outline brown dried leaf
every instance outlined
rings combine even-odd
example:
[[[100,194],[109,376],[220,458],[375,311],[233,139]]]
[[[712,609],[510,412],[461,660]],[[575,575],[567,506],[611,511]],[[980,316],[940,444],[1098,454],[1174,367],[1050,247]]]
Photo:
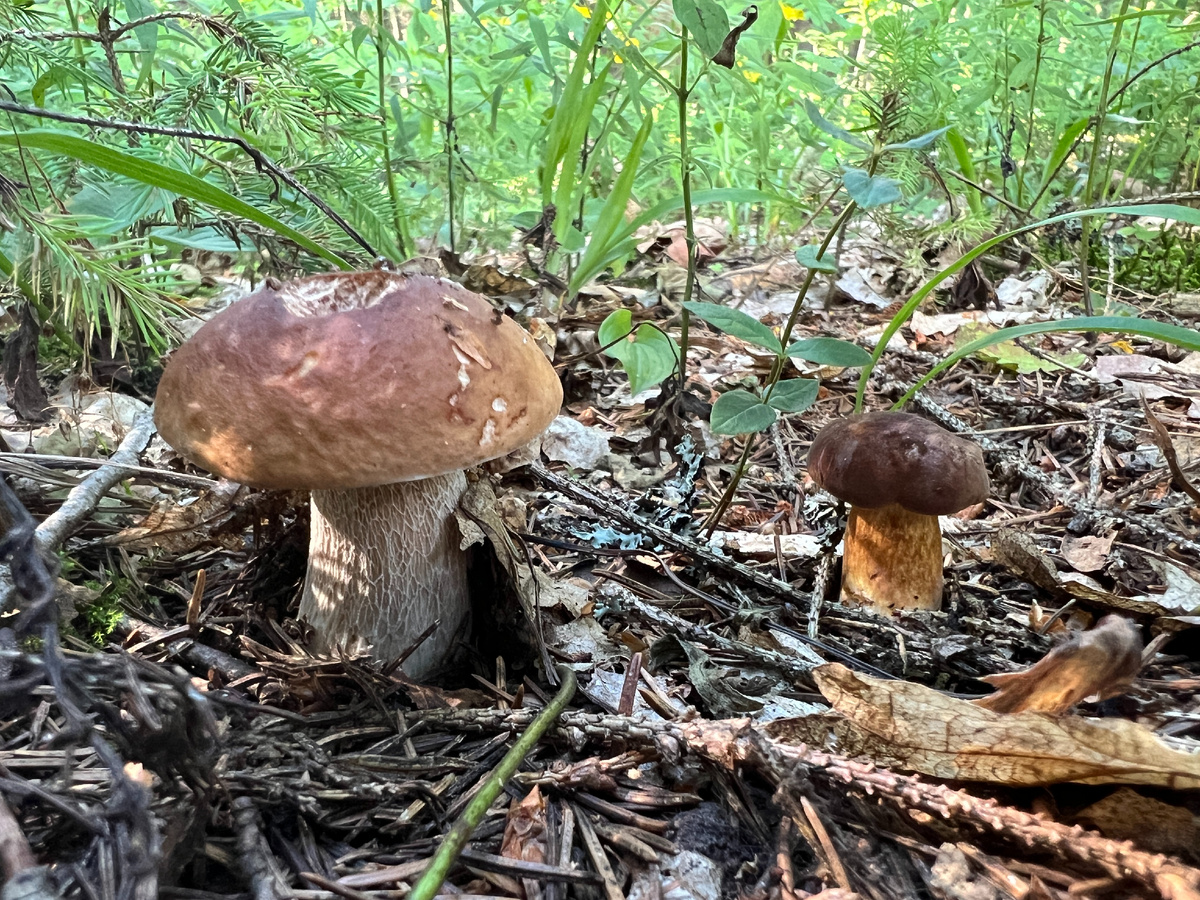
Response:
[[[243,542],[241,532],[251,489],[237,483],[221,480],[214,489],[202,492],[191,504],[181,505],[171,501],[156,503],[138,526],[128,527],[104,539],[106,544],[119,545],[130,551],[157,549],[172,555],[183,554],[206,544],[215,543],[227,549],[241,549]]]
[[[1129,788],[1121,788],[1103,799],[1082,810],[1072,818],[1075,822],[1098,829],[1104,835],[1115,840],[1134,840],[1140,847],[1154,852],[1169,853],[1192,858],[1196,858],[1198,830],[1195,818],[1188,809],[1145,796]]]
[[[1127,783],[1186,789],[1200,789],[1200,755],[1176,751],[1163,744],[1154,734],[1136,723],[1115,719],[1089,719],[1075,716],[1051,717],[1035,712],[1000,714],[918,684],[881,680],[858,674],[838,664],[828,664],[813,670],[820,690],[850,727],[837,729],[840,753],[868,756],[877,763],[945,779],[1031,786],[1071,782],[1090,784]]]
[[[501,856],[518,861],[544,863],[547,857],[547,837],[546,804],[537,785],[521,800],[513,800],[509,810],[500,852]],[[526,895],[533,893],[526,888]]]
[[[1072,634],[1068,641],[1051,650],[1042,660],[1024,671],[991,675],[981,679],[997,688],[996,693],[972,702],[979,706],[1000,713],[1036,711],[1060,716],[1085,698],[1094,695],[1102,699],[1120,694],[1127,690],[1141,666],[1142,643],[1140,633],[1129,620],[1109,614],[1091,631]]]
[[[1105,537],[1091,535],[1077,536],[1067,533],[1062,540],[1061,555],[1073,568],[1080,572],[1093,572],[1101,570],[1107,562],[1116,533],[1114,532]]]
[[[1122,597],[1104,589],[1090,578],[1075,572],[1059,573],[1052,562],[1029,536],[1013,528],[1002,528],[993,535],[990,549],[995,562],[1003,566],[1016,576],[1047,591],[1060,600],[1076,599],[1111,609],[1125,610],[1140,615],[1166,615],[1172,612],[1160,604],[1141,598]]]

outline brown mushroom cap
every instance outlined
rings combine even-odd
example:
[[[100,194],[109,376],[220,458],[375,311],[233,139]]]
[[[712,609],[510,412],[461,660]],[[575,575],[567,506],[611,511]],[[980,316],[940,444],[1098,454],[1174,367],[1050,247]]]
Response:
[[[980,446],[918,416],[894,411],[852,415],[824,427],[811,446],[807,468],[815,483],[849,504],[870,509],[895,504],[921,515],[947,515],[987,499],[989,487],[988,476]]]
[[[262,488],[356,488],[419,479],[466,468],[515,450],[538,436],[559,411],[563,392],[555,372],[529,334],[478,295],[446,279],[378,271],[321,275],[261,289],[216,315],[170,358],[157,392],[155,419],[163,438],[188,458],[224,477]]]

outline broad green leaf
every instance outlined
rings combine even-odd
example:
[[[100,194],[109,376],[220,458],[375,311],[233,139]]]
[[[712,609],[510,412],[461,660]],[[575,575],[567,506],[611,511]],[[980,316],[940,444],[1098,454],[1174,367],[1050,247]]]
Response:
[[[714,434],[731,435],[760,432],[770,427],[777,419],[777,411],[748,391],[741,389],[735,389],[721,395],[713,406],[710,418],[710,427]]]
[[[818,255],[820,247],[814,244],[801,247],[795,251],[795,257],[798,263],[804,267],[818,271],[836,274],[839,270],[832,256]]]
[[[863,150],[870,150],[871,146],[867,141],[840,127],[827,120],[810,100],[805,99],[804,104],[806,112],[814,124],[823,132],[844,142]]]
[[[797,341],[787,348],[786,355],[804,360],[820,365],[848,368],[859,367],[870,364],[872,358],[870,353],[855,344],[838,339],[826,337],[817,337]]]
[[[1075,218],[1106,215],[1139,216],[1152,216],[1180,221],[1200,227],[1200,210],[1174,204],[1158,204],[1150,203],[1130,206],[1106,207],[1072,211],[1035,222],[986,240],[937,273],[915,292],[889,322],[872,352],[872,364],[864,367],[857,386],[855,408],[861,410],[866,387],[874,367],[885,350],[889,341],[911,316],[927,296],[941,283],[968,266],[972,261],[1007,240],[1049,225]],[[921,380],[906,396],[910,396],[936,372],[940,371],[949,363],[943,362]],[[1181,333],[1193,333],[1191,329],[1177,329]],[[956,352],[951,358],[956,361],[962,357]],[[1142,333],[1127,327],[1131,333]]]
[[[643,323],[632,333],[632,315],[629,310],[621,309],[615,311],[605,319],[598,332],[598,339],[602,346],[613,343],[603,352],[620,361],[630,380],[630,392],[635,395],[661,381],[677,368],[679,349],[674,340],[649,323]]]
[[[142,49],[148,51],[152,56],[157,44],[158,22],[151,22],[137,27],[134,31],[138,42]],[[125,0],[124,6],[130,21],[146,18],[158,12],[154,5],[147,0]]]
[[[882,176],[873,176],[862,170],[848,167],[843,173],[843,183],[851,197],[862,209],[870,209],[894,203],[902,199],[899,183],[892,179]]]
[[[730,31],[728,16],[724,8],[713,0],[673,0],[673,8],[677,19],[691,33],[704,56],[711,59],[720,50],[725,37]]]
[[[778,338],[770,327],[760,322],[744,312],[718,304],[694,301],[690,301],[683,304],[686,309],[697,317],[729,334],[752,344],[771,350],[777,354],[781,352],[782,346]]]
[[[22,132],[19,137],[22,147],[39,149],[73,158],[85,163],[171,192],[205,204],[216,210],[250,220],[292,240],[305,249],[343,270],[353,269],[348,262],[277,218],[230,194],[224,190],[189,173],[88,140],[60,132],[43,130]],[[0,133],[0,145],[16,145],[18,136],[11,133]]]
[[[1093,332],[1133,334],[1173,344],[1187,350],[1200,351],[1200,330],[1124,316],[1108,316],[1088,317],[1084,316],[1050,322],[1032,323],[1004,328],[965,344],[936,365],[911,388],[894,406],[900,407],[931,379],[962,359],[987,348],[1023,337],[1037,334]]]
[[[236,254],[254,250],[247,241],[240,244],[223,232],[212,226],[205,226],[194,228],[186,228],[171,226],[153,226],[147,230],[147,237],[173,247],[198,249],[212,252]]]
[[[902,150],[916,150],[923,149],[934,143],[937,139],[950,130],[951,126],[945,126],[904,142],[895,144],[886,145],[884,149],[889,151]]]
[[[798,413],[808,408],[816,401],[820,387],[820,382],[813,378],[796,378],[778,382],[767,401],[770,406],[777,410],[787,413]]]
[[[588,245],[568,287],[570,295],[574,296],[581,287],[603,270],[616,242],[622,239],[619,230],[624,220],[624,215],[640,163],[642,152],[653,127],[653,118],[649,114],[644,120],[623,163],[622,171],[611,189],[598,218],[592,229]]]

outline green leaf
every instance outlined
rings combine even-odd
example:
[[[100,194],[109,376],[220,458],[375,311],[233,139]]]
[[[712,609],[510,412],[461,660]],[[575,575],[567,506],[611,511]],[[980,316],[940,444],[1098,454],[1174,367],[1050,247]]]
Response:
[[[1045,165],[1042,181],[1038,189],[1038,194],[1042,194],[1044,199],[1038,203],[1045,202],[1047,185],[1050,179],[1058,170],[1060,166],[1075,145],[1075,140],[1090,126],[1091,119],[1086,117],[1076,121],[1061,134]]]
[[[818,256],[820,249],[818,244],[802,246],[795,251],[795,257],[798,263],[804,267],[818,271],[836,274],[838,270],[837,264],[832,257]]]
[[[604,269],[606,261],[614,246],[620,240],[619,233],[640,163],[642,152],[653,127],[653,117],[648,115],[644,120],[623,163],[622,171],[613,185],[597,220],[592,228],[588,245],[568,287],[571,297],[592,278]]]
[[[810,100],[805,99],[804,104],[806,112],[814,124],[823,132],[844,142],[863,150],[870,150],[871,146],[867,141],[840,127],[827,120]]]
[[[968,343],[955,351],[935,366],[912,387],[894,406],[900,407],[931,379],[962,359],[986,348],[1022,337],[1047,333],[1100,332],[1138,335],[1170,343],[1191,351],[1200,351],[1200,331],[1180,326],[1122,316],[1101,316],[1097,317],[1078,317],[1050,322],[1032,323],[1004,328]]]
[[[789,413],[798,413],[808,408],[816,401],[820,387],[820,382],[813,378],[796,378],[778,382],[767,401],[770,406],[779,411]]]
[[[619,309],[610,314],[601,325],[597,336],[602,346],[613,343],[603,352],[620,361],[629,378],[631,394],[636,394],[662,381],[677,368],[679,349],[674,340],[649,323],[641,323],[636,332],[632,332],[632,313],[626,309]]]
[[[533,39],[540,53],[547,72],[556,82],[560,80],[557,73],[550,47],[548,34],[545,25],[538,16],[530,14],[528,22]]]
[[[732,435],[759,432],[768,428],[777,420],[777,412],[750,392],[742,389],[735,389],[721,395],[713,406],[710,418],[710,427],[715,434]]]
[[[843,173],[843,183],[852,198],[862,209],[869,209],[894,203],[902,199],[899,182],[883,176],[873,176],[862,170],[848,167]]]
[[[334,253],[270,214],[191,174],[85,139],[55,131],[40,130],[20,133],[21,146],[44,150],[73,158],[87,164],[197,201],[222,212],[250,220],[294,241],[305,249],[343,270],[353,269],[350,264]],[[18,136],[11,133],[0,133],[0,145],[16,145]]]
[[[140,26],[134,30],[138,42],[142,49],[152,53],[156,49],[158,29],[158,23],[152,22]],[[158,12],[154,5],[147,0],[125,0],[124,6],[129,20],[136,20],[145,18]]]
[[[591,118],[591,108],[583,109],[584,75],[591,70],[591,54],[605,27],[608,10],[607,0],[597,0],[571,69],[549,125],[543,147],[542,174],[542,205],[548,205],[553,201],[555,176],[573,181],[578,160],[567,156],[568,148],[580,117]]]
[[[725,37],[730,30],[728,16],[724,8],[713,0],[673,0],[673,8],[677,19],[693,36],[705,57],[712,58],[720,50]]]
[[[777,354],[782,351],[782,345],[772,329],[744,312],[718,304],[692,301],[683,304],[686,309],[697,317],[731,335],[752,344],[771,350]]]
[[[937,139],[950,130],[951,126],[945,126],[904,142],[896,144],[885,145],[884,150],[892,151],[899,150],[916,150],[923,149],[934,143]]]
[[[864,349],[852,343],[838,339],[826,337],[817,337],[797,341],[787,348],[786,355],[821,365],[847,368],[860,367],[869,364],[872,359],[871,354]]]

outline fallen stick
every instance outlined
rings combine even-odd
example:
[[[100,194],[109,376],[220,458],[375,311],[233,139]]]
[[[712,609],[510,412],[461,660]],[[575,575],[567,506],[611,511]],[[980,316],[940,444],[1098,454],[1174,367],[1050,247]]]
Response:
[[[152,409],[139,415],[133,426],[112,456],[98,469],[90,474],[71,490],[61,507],[49,516],[34,529],[33,542],[38,552],[45,556],[52,554],[84,521],[94,510],[104,495],[116,484],[128,477],[128,466],[137,466],[139,457],[155,432]],[[0,565],[0,612],[7,612],[17,604],[10,565]]]

